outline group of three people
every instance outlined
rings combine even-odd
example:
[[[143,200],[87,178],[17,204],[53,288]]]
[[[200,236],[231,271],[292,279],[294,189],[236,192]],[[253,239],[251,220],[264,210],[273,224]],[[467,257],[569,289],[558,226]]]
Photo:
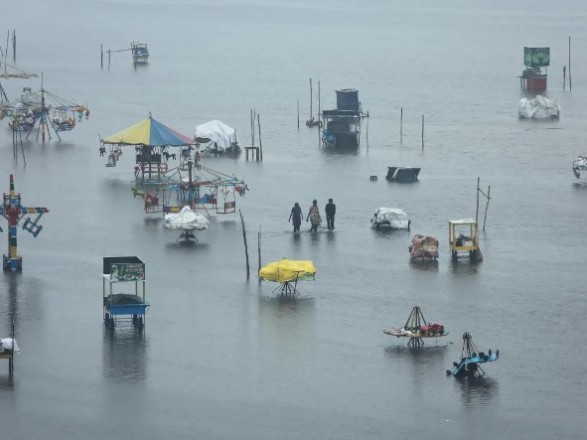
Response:
[[[312,206],[309,209],[306,221],[311,223],[311,227],[310,231],[317,232],[319,226],[322,222],[317,202],[317,200],[313,200]],[[294,233],[299,232],[303,216],[301,208],[298,202],[296,202],[291,210],[290,216],[288,221],[292,221],[294,228]],[[333,198],[330,198],[325,208],[325,212],[327,221],[327,226],[329,230],[334,229],[334,222],[336,211],[336,206],[333,202]]]

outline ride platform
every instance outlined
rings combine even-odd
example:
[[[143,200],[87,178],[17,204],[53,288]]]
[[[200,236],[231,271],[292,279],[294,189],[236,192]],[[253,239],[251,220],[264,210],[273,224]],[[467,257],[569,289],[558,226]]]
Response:
[[[404,326],[400,328],[390,328],[382,330],[384,333],[391,336],[409,338],[407,345],[413,347],[422,347],[424,344],[424,339],[443,337],[449,335],[445,330],[444,325],[426,321],[420,307],[414,306]]]
[[[451,375],[457,378],[477,378],[482,377],[486,374],[479,364],[497,361],[499,357],[499,349],[494,352],[490,349],[488,350],[487,354],[479,351],[473,342],[472,337],[467,331],[463,335],[463,343],[462,347],[461,358],[459,362],[453,362],[453,368],[446,371],[447,375]]]

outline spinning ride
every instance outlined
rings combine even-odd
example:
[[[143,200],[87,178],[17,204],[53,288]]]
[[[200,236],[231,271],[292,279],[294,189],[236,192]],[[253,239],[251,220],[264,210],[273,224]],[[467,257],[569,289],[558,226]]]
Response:
[[[444,325],[426,321],[420,307],[414,306],[404,326],[400,328],[389,328],[382,331],[391,336],[409,338],[407,345],[413,347],[422,347],[424,343],[423,339],[443,337],[449,335],[445,330]]]
[[[3,106],[3,114],[10,117],[8,125],[14,132],[27,133],[26,139],[37,126],[37,141],[41,137],[42,142],[45,142],[46,138],[51,139],[51,128],[60,141],[60,132],[73,130],[79,122],[89,118],[89,110],[87,106],[79,104],[61,97],[46,90],[42,86],[38,92],[32,92],[31,88],[24,88],[20,100]]]
[[[144,209],[147,214],[158,213],[170,214],[180,212],[184,206],[188,206],[194,211],[203,213],[206,217],[210,218],[212,214],[230,214],[236,212],[236,194],[244,196],[248,188],[245,182],[241,179],[201,165],[199,158],[195,162],[190,159],[187,163],[187,171],[177,167],[162,174],[159,182],[150,182],[143,186],[143,191],[133,188],[134,195],[144,198]]]
[[[297,284],[299,280],[315,280],[316,269],[311,260],[290,260],[285,258],[279,261],[269,263],[260,269],[258,274],[260,279],[267,281],[279,282],[279,286],[275,288],[273,292],[278,292],[283,296],[292,296],[300,293],[297,289]]]
[[[482,377],[486,374],[479,364],[497,361],[499,357],[499,349],[494,354],[490,348],[487,353],[479,352],[472,339],[472,337],[467,331],[463,335],[463,341],[461,353],[461,358],[459,362],[453,362],[453,368],[447,371],[447,375],[451,375],[457,378],[461,378],[465,377],[472,378]]]
[[[148,118],[141,121],[104,139],[100,139],[100,156],[106,155],[106,147],[110,149],[106,166],[114,167],[121,155],[123,147],[134,147],[136,154],[135,176],[143,181],[160,181],[164,173],[168,171],[169,160],[176,160],[179,154],[180,166],[188,161],[191,155],[191,151],[195,149],[196,141],[188,137],[154,119],[150,112]],[[176,149],[177,153],[170,153],[171,149]]]
[[[22,207],[20,194],[15,192],[14,187],[14,177],[10,174],[10,193],[3,195],[3,202],[0,206],[0,216],[4,217],[9,223],[8,244],[8,255],[3,255],[3,271],[22,271],[22,257],[18,256],[17,245],[17,233],[19,221],[28,215],[37,214],[33,221],[29,216],[23,224],[21,228],[31,233],[36,238],[43,228],[38,223],[43,214],[50,211],[44,207]],[[0,226],[0,233],[2,229]]]

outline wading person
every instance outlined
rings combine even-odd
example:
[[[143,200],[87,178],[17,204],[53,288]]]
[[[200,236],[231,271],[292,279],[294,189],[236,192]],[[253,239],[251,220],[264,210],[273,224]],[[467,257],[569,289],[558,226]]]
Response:
[[[300,230],[300,228],[303,216],[301,208],[298,203],[299,202],[295,202],[295,203],[291,210],[290,216],[288,221],[292,221],[293,219],[294,233],[301,231]]]
[[[328,229],[334,229],[334,223],[336,211],[336,206],[333,202],[333,198],[330,198],[327,205],[326,205],[325,209],[327,224]]]
[[[310,231],[315,232],[317,232],[318,227],[321,223],[322,222],[317,203],[317,200],[313,200],[313,204],[312,205],[309,209],[308,215],[306,221],[310,221],[311,223],[311,227]]]

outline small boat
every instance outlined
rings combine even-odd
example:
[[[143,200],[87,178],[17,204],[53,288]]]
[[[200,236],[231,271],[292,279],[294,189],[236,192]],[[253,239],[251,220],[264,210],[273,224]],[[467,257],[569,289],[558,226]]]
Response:
[[[388,167],[388,171],[386,176],[386,180],[391,181],[395,181],[404,183],[409,182],[413,182],[418,180],[418,176],[421,168],[404,167]]]
[[[131,50],[134,64],[144,64],[148,62],[149,54],[148,48],[146,43],[141,43],[131,42]]]
[[[406,212],[398,208],[378,207],[371,220],[372,226],[376,229],[380,229],[384,228],[389,229],[405,229],[410,230],[411,222]]]
[[[447,375],[451,375],[457,378],[462,378],[466,377],[471,378],[476,378],[484,376],[486,374],[479,364],[497,361],[499,357],[499,350],[493,353],[490,348],[487,353],[479,352],[472,340],[472,336],[466,331],[463,335],[463,342],[460,362],[453,362],[453,368],[446,371]]]

